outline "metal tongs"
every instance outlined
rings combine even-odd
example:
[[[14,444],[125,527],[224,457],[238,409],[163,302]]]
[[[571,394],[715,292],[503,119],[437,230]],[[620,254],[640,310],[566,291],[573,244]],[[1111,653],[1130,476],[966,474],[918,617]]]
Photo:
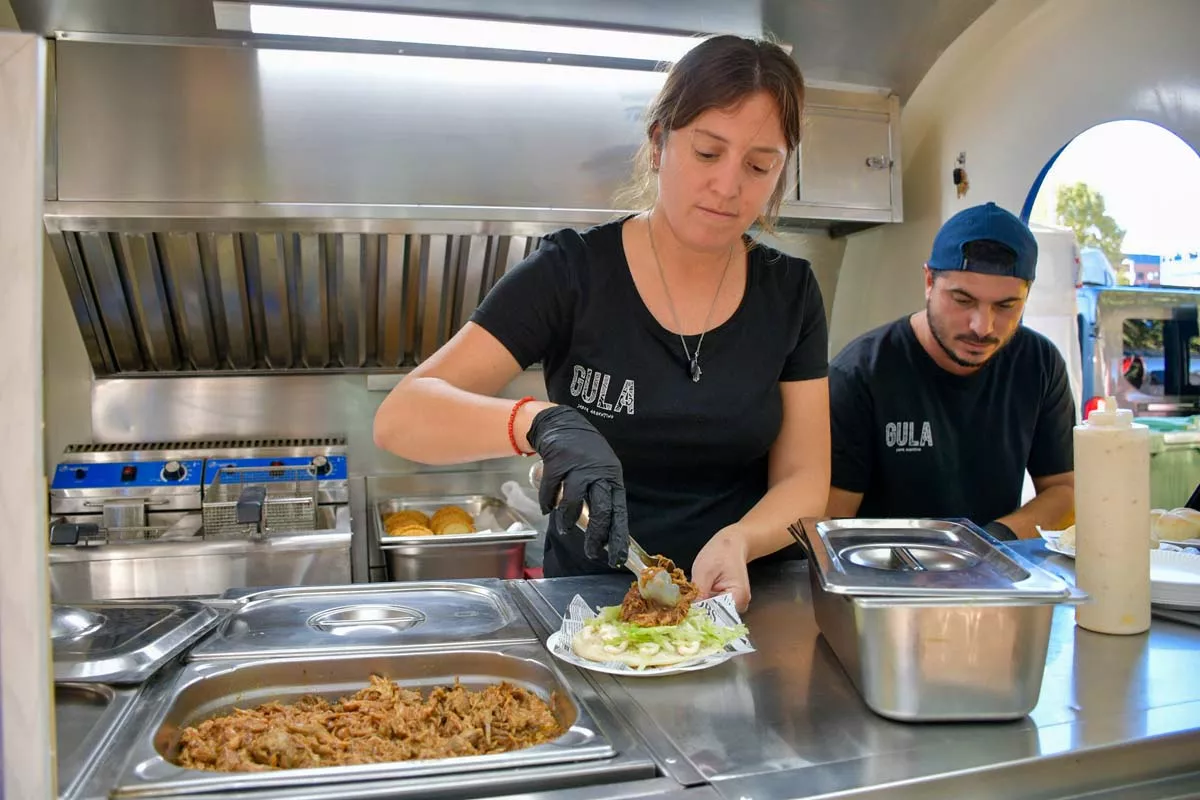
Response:
[[[628,550],[624,566],[636,575],[639,592],[644,599],[665,607],[673,607],[678,604],[680,597],[679,586],[672,581],[670,576],[665,570],[658,570],[654,575],[647,579],[644,573],[654,565],[654,561],[642,547],[630,536],[628,540]],[[529,482],[536,491],[540,489],[543,468],[543,463],[539,460],[530,469]],[[586,531],[590,517],[588,505],[584,500],[576,526]],[[561,501],[563,491],[561,485],[556,499],[556,504]]]

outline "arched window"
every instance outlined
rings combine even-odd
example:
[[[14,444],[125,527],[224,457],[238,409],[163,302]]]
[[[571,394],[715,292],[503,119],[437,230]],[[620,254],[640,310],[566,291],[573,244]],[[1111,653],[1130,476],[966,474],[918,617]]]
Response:
[[[1196,326],[1200,290],[1200,240],[1200,154],[1164,127],[1143,121],[1123,120],[1098,125],[1078,135],[1051,157],[1032,185],[1021,215],[1031,224],[1072,229],[1079,247],[1076,264],[1045,264],[1047,270],[1074,270],[1084,414],[1103,396],[1111,394],[1137,414],[1187,415],[1200,410],[1200,329]],[[1043,276],[1043,265],[1039,262],[1039,282]]]
[[[1021,214],[1029,223],[1074,227],[1083,255],[1083,283],[1104,284],[1105,260],[1119,284],[1146,286],[1168,285],[1200,288],[1200,259],[1190,257],[1200,246],[1200,155],[1178,136],[1157,124],[1135,120],[1122,120],[1100,124],[1081,133],[1052,156],[1034,182]]]

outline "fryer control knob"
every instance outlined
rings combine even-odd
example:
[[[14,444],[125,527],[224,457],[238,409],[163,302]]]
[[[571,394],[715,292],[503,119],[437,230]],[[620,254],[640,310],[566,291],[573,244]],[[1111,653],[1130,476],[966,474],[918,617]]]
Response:
[[[173,460],[166,463],[163,469],[163,479],[170,481],[177,481],[182,479],[185,475],[186,471],[183,465],[178,461]]]
[[[315,474],[321,476],[329,474],[332,470],[332,465],[324,455],[318,455],[311,460],[311,468]]]

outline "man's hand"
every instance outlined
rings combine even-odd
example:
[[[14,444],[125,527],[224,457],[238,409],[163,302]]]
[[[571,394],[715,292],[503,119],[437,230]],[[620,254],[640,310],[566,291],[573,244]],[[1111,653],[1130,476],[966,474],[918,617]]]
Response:
[[[998,519],[984,526],[984,530],[996,539],[1000,541],[1013,541],[1019,538],[1016,533],[1003,522]]]
[[[1019,539],[1039,539],[1038,527],[1049,530],[1058,530],[1066,526],[1062,522],[1073,518],[1074,502],[1074,480],[1073,471],[1056,475],[1033,478],[1033,483],[1037,494],[1030,502],[997,520],[1013,533]]]
[[[734,526],[728,526],[713,536],[696,557],[692,571],[692,582],[696,585],[702,599],[730,592],[739,612],[743,612],[748,606],[751,596],[747,566],[747,546],[739,530]]]

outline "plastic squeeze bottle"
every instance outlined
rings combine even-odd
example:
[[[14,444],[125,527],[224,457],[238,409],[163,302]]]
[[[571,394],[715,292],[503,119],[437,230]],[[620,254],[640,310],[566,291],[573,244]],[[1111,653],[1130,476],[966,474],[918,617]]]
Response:
[[[1150,561],[1150,478],[1149,431],[1146,425],[1134,423],[1131,410],[1118,408],[1115,398],[1105,397],[1101,406],[1074,430],[1076,557],[1075,562],[1077,587],[1090,595],[1090,601],[1076,607],[1076,620],[1079,627],[1105,634],[1136,634],[1149,630],[1151,614]]]

